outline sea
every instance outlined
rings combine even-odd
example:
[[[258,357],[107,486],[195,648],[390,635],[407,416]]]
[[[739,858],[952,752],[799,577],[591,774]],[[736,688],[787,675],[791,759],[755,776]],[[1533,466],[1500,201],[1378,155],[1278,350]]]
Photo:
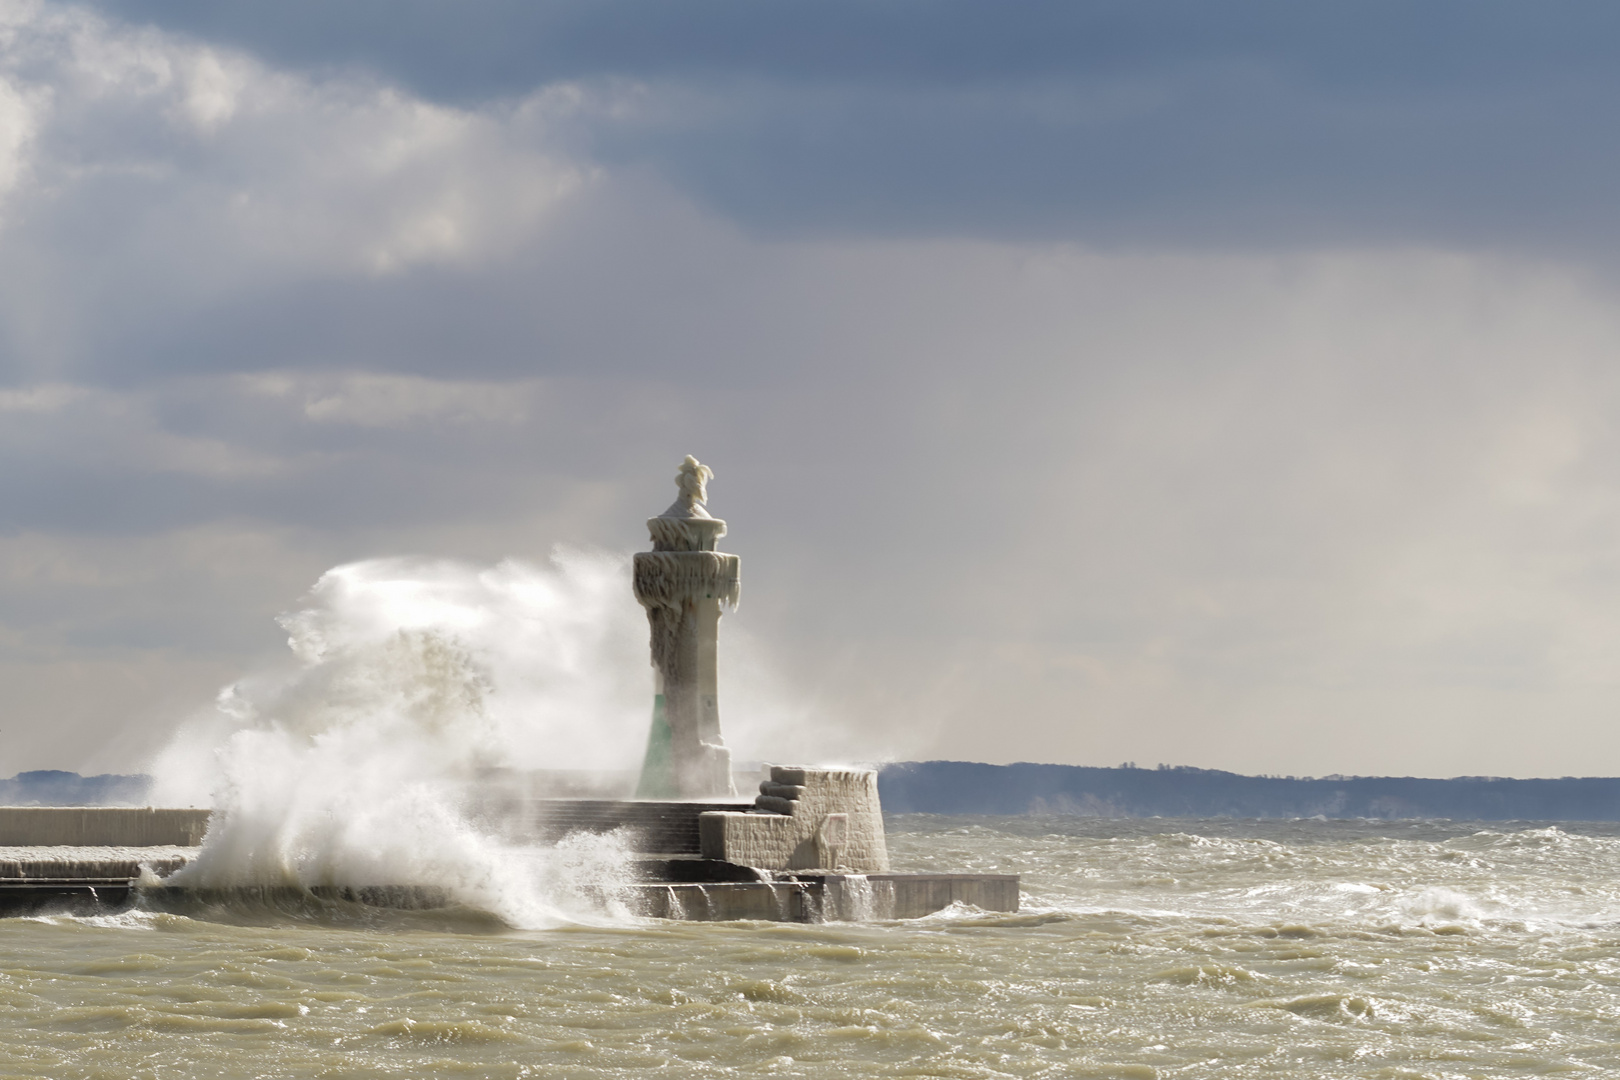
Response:
[[[176,914],[138,909],[96,917],[46,916],[0,920],[0,1075],[8,1077],[711,1077],[1462,1078],[1620,1075],[1620,824],[1317,820],[1274,821],[898,815],[887,820],[895,869],[1021,873],[1023,906],[1016,915],[955,908],[919,920],[809,924],[661,922],[634,918],[612,903],[529,928],[471,907],[408,913],[332,903],[290,908],[240,904]]]

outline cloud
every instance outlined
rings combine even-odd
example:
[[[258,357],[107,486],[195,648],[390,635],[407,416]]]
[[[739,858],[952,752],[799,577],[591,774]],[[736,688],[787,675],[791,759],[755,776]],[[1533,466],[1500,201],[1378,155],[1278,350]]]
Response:
[[[539,389],[531,383],[485,383],[436,380],[415,376],[349,374],[310,379],[277,372],[245,376],[244,382],[250,393],[276,399],[302,396],[304,417],[321,423],[354,425],[367,428],[391,428],[424,422],[520,424],[529,416],[528,399]]]
[[[1554,265],[1407,252],[1309,257],[1131,256],[986,244],[748,244],[716,240],[702,305],[687,309],[670,346],[710,356],[710,373],[668,382],[655,376],[468,378],[302,370],[147,380],[139,389],[79,389],[73,402],[12,430],[8,460],[31,463],[2,500],[12,528],[78,539],[87,567],[132,537],[131,566],[168,567],[118,603],[165,613],[161,624],[103,613],[123,586],[68,587],[14,553],[10,596],[60,602],[57,656],[83,664],[91,641],[142,651],[204,649],[203,640],[252,642],[325,566],[371,554],[412,551],[490,561],[568,540],[623,550],[643,545],[642,519],[667,504],[671,463],[690,451],[715,464],[712,509],[732,522],[728,546],[744,556],[745,604],[728,622],[753,646],[750,666],[777,668],[773,704],[754,671],[738,675],[741,734],[774,713],[839,736],[841,753],[1091,761],[1166,760],[1269,771],[1564,772],[1578,768],[1562,747],[1604,747],[1620,628],[1606,608],[1620,390],[1607,361],[1620,342],[1620,321],[1601,281]],[[229,527],[244,536],[241,561],[219,560],[177,609],[167,592],[197,559],[187,537]],[[168,446],[272,467],[231,473],[177,467]],[[1527,748],[1510,735],[1531,708],[1548,737]],[[623,303],[655,302],[660,273]],[[747,366],[775,338],[768,376]],[[53,640],[10,620],[14,640]]]
[[[39,94],[28,95],[8,83],[0,82],[0,198],[12,190],[22,179],[27,160],[26,151],[35,133],[40,109]]]
[[[599,45],[556,47],[573,63],[438,91],[392,37],[364,55],[299,23],[315,9],[234,7],[275,25],[226,33],[202,7],[149,27],[68,6],[7,7],[0,75],[29,120],[0,213],[0,657],[27,740],[7,742],[0,768],[118,766],[281,641],[273,623],[331,565],[412,553],[479,564],[542,556],[555,541],[636,549],[685,452],[715,466],[714,503],[744,564],[744,608],[733,616],[736,730],[762,746],[790,725],[796,753],[887,754],[1081,761],[1162,760],[1272,772],[1574,772],[1611,750],[1614,546],[1620,318],[1605,274],[1535,253],[1552,215],[1583,216],[1593,245],[1606,227],[1580,199],[1541,203],[1533,171],[1434,173],[1423,162],[1481,146],[1486,119],[1536,126],[1554,102],[1607,92],[1585,53],[1561,82],[1538,51],[1564,30],[1532,34],[1494,87],[1479,57],[1507,57],[1505,12],[1428,71],[1393,38],[1385,78],[1338,66],[1293,15],[1243,48],[1273,59],[1235,64],[1242,32],[1161,34],[1121,7],[1113,45],[1043,45],[1021,75],[994,35],[905,38],[909,6],[887,5],[898,27],[850,46],[789,35],[755,58],[740,44],[782,22],[632,51],[591,8],[534,8]],[[1537,136],[1559,185],[1601,180],[1604,143],[1592,139],[1593,171],[1566,168],[1578,108]],[[435,56],[480,71],[480,7]],[[1420,154],[1357,158],[1400,127]],[[1085,150],[1097,168],[1071,184],[1059,158]]]
[[[591,169],[547,152],[544,132],[550,113],[572,108],[568,87],[544,90],[498,116],[427,103],[361,77],[336,76],[322,80],[276,71],[239,52],[109,23],[79,9],[27,4],[14,10],[0,47],[0,110],[24,114],[0,149],[1,317],[5,324],[3,359],[11,379],[84,376],[86,365],[116,352],[133,364],[167,349],[172,329],[294,284],[388,279],[426,268],[454,270],[522,246],[560,202],[587,183]]]
[[[617,107],[571,116],[566,135],[580,155],[610,167],[642,167],[731,220],[766,235],[1067,239],[1126,247],[1292,249],[1353,243],[1525,248],[1605,259],[1617,232],[1607,200],[1620,168],[1607,120],[1620,102],[1615,11],[1590,1],[1543,6],[1451,0],[1300,5],[1273,1],[1021,4],[1017,15],[971,3],[603,3],[417,0],[408,4],[241,3],[224,6],[180,0],[105,0],[101,9],[242,49],[294,69],[367,71],[431,100],[471,108],[568,83]]]
[[[42,384],[0,391],[0,412],[37,413],[54,413],[83,398],[87,394],[83,388],[65,384]]]

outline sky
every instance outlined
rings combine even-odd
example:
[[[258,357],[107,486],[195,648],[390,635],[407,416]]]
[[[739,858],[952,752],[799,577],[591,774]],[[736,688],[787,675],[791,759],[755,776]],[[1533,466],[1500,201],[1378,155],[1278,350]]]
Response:
[[[744,604],[724,622],[723,722],[751,732],[749,709],[780,717],[782,745],[825,758],[1179,764],[1272,774],[1620,775],[1620,133],[1620,9],[1599,3],[1109,0],[1025,3],[576,0],[107,0],[85,4],[0,0],[0,768],[130,772],[231,681],[288,654],[279,623],[331,566],[379,556],[544,563],[557,545],[616,554],[639,550],[687,452],[714,467],[709,503],[744,562]]]

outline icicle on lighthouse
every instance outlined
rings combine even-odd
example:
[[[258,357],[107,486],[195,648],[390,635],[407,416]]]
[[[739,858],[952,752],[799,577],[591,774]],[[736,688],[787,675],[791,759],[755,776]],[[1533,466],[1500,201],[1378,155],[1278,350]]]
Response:
[[[717,690],[717,634],[722,605],[736,607],[740,596],[740,557],[716,551],[717,540],[726,535],[726,522],[710,515],[706,508],[706,486],[713,472],[688,454],[675,479],[680,494],[667,510],[647,522],[654,550],[634,554],[633,586],[636,599],[645,607],[650,625],[652,663],[656,671],[654,715],[637,796],[644,798],[702,798],[734,795],[730,754],[720,735]]]

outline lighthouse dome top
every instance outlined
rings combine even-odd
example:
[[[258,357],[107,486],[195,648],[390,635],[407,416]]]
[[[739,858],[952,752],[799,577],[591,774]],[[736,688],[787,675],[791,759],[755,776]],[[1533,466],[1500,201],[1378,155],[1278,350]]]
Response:
[[[680,495],[660,516],[648,519],[647,523],[655,551],[715,551],[717,541],[727,533],[726,521],[713,517],[706,508],[707,484],[714,472],[691,455],[687,454],[674,480]]]
[[[676,500],[661,516],[680,518],[711,518],[706,508],[707,484],[713,477],[713,470],[688,453],[681,465],[675,479],[679,494]]]

